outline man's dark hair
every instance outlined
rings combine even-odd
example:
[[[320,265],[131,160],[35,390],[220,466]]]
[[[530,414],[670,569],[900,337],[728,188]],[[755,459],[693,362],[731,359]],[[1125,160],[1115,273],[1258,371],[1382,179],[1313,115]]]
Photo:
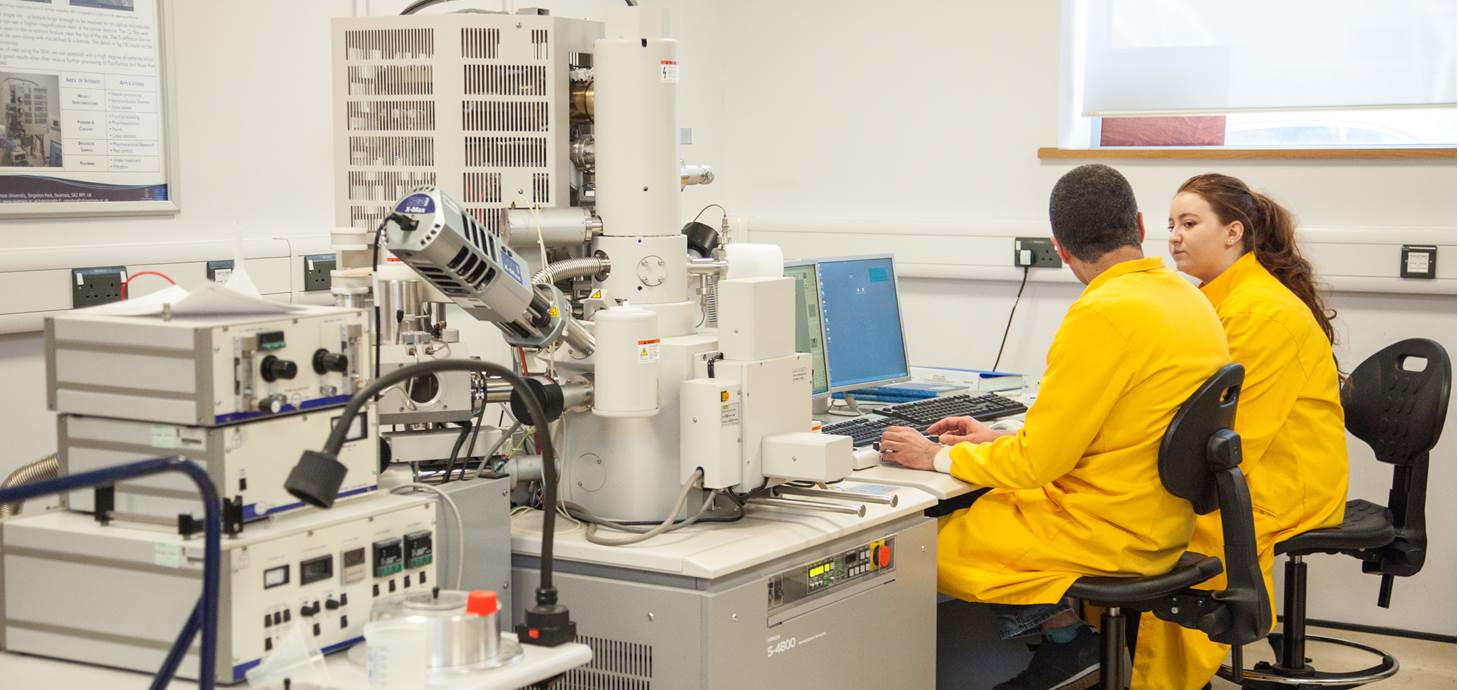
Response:
[[[1140,238],[1137,203],[1130,184],[1117,170],[1103,164],[1086,164],[1073,169],[1061,177],[1051,192],[1049,214],[1054,236],[1069,253],[1083,261],[1093,261],[1108,252],[1126,246],[1140,246]]]

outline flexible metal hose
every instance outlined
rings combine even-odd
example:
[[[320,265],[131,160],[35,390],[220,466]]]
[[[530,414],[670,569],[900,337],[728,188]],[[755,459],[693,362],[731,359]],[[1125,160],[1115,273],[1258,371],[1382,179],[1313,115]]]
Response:
[[[545,284],[549,279],[556,282],[595,275],[608,272],[611,267],[608,257],[585,257],[569,259],[553,262],[535,274],[532,279],[532,284]]]
[[[0,484],[0,488],[8,488],[24,484],[55,478],[60,475],[59,456],[53,453],[45,457],[25,465],[16,470],[6,477]],[[22,501],[14,503],[0,503],[0,520],[20,514],[23,505]]]
[[[718,328],[718,285],[719,279],[717,275],[704,275],[703,280],[703,303],[704,315],[703,326],[707,328]]]

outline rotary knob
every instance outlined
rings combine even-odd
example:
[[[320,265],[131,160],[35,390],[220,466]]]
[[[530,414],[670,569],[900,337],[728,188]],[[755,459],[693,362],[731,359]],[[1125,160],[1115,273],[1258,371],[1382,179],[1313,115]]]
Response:
[[[290,380],[296,378],[298,371],[297,364],[292,361],[280,359],[270,354],[261,363],[261,375],[264,381],[271,382],[280,379]]]
[[[322,375],[328,372],[344,373],[348,372],[349,362],[347,355],[336,353],[332,353],[324,349],[319,349],[313,354],[312,365],[315,372]]]
[[[260,400],[258,407],[260,411],[269,414],[276,414],[282,411],[287,401],[284,395],[277,395],[268,396]]]

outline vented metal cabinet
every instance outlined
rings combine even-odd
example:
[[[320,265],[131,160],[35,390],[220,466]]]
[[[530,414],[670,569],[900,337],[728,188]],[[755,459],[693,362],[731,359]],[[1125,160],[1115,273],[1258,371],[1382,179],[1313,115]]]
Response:
[[[865,688],[932,689],[935,683],[936,621],[936,522],[919,514],[853,534],[741,572],[711,580],[556,559],[553,582],[577,624],[578,641],[593,648],[592,662],[567,672],[554,688],[578,690],[738,690],[746,688]],[[514,555],[512,604],[518,616],[531,601],[538,576],[536,556]],[[866,569],[867,556],[874,560],[878,544],[895,552],[887,567]],[[842,577],[829,579],[830,567]]]
[[[571,120],[569,95],[571,70],[590,66],[593,41],[603,34],[600,23],[532,14],[451,13],[430,15],[335,18],[332,27],[336,173],[338,225],[375,229],[389,212],[389,206],[419,185],[436,184],[491,230],[501,226],[503,209],[514,203],[519,207],[569,205],[574,170],[568,154]]]

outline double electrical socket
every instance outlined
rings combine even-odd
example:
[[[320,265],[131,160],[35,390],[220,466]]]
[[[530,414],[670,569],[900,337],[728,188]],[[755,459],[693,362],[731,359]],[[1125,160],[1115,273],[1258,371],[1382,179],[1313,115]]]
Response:
[[[125,266],[72,268],[72,308],[82,308],[120,301],[122,285],[127,280],[127,272]]]
[[[1015,241],[1015,247],[1014,266],[1019,267],[1036,267],[1059,268],[1063,265],[1053,244],[1052,239],[1045,237],[1017,237]]]

